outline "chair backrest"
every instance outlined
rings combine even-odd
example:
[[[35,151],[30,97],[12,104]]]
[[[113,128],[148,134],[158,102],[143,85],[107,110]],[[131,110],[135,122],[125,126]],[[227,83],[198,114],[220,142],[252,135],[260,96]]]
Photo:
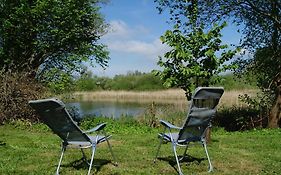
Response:
[[[68,112],[65,107],[65,104],[61,101],[57,99],[53,98],[49,98],[51,99],[47,99],[35,100],[29,101],[29,105],[34,109],[35,109],[38,114],[43,122],[51,128],[53,132],[59,136],[64,142],[75,141],[90,141],[90,139],[75,123]]]
[[[190,106],[185,123],[179,133],[178,141],[180,142],[189,141],[200,141],[204,136],[205,138],[205,132],[209,125],[216,112],[216,107],[218,104],[220,99],[224,92],[224,89],[221,87],[199,87],[197,88],[196,88],[192,96],[191,103],[190,101]]]

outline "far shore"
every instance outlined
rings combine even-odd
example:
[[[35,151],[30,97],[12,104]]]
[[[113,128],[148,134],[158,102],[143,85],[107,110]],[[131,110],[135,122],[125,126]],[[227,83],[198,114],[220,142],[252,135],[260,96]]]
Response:
[[[150,103],[154,102],[159,103],[187,103],[184,91],[180,89],[167,89],[169,90],[147,91],[138,91],[140,92],[132,91],[101,91],[79,92],[75,92],[73,95],[74,100],[91,102],[92,101],[112,101],[129,102]],[[247,94],[251,96],[255,96],[259,90],[249,89],[244,90],[235,90],[225,91],[220,103],[220,106],[234,106],[232,105],[240,106],[245,104],[239,100],[238,96],[240,95]]]

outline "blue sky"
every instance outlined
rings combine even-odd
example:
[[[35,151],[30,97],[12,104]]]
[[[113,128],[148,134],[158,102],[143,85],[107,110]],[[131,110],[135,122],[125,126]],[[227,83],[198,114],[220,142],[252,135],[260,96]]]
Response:
[[[172,25],[170,25],[166,22],[169,17],[168,14],[158,14],[155,3],[151,0],[110,0],[112,1],[102,7],[102,14],[105,16],[106,22],[110,24],[109,32],[101,38],[101,42],[107,45],[110,52],[109,67],[104,70],[98,66],[91,69],[95,75],[102,76],[109,76],[111,77],[118,74],[125,74],[129,71],[133,71],[137,70],[143,72],[149,72],[154,69],[161,69],[157,65],[158,57],[163,55],[168,49],[168,47],[162,44],[159,38],[167,30],[172,28]],[[238,44],[240,37],[236,31],[236,27],[229,25],[223,32],[223,42],[229,44]]]

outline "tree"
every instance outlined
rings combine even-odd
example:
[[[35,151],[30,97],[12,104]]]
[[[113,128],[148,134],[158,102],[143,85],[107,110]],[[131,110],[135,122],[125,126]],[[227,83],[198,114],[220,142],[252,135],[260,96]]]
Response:
[[[257,75],[258,81],[258,85],[266,95],[272,95],[272,105],[269,113],[268,122],[268,127],[272,128],[281,127],[281,43],[281,0],[275,0],[262,1],[258,0],[247,0],[243,1],[233,0],[231,1],[219,1],[219,3],[212,1],[211,11],[205,13],[208,14],[215,14],[213,19],[218,20],[223,18],[232,16],[235,23],[242,24],[244,27],[242,32],[243,36],[242,41],[242,46],[254,53],[254,58],[240,62],[244,64],[242,71],[253,72]],[[215,13],[214,9],[218,9],[221,13]],[[221,18],[218,18],[219,14]]]
[[[226,24],[220,26],[216,25],[209,31],[205,33],[201,27],[195,29],[191,32],[185,35],[179,30],[175,29],[172,31],[168,30],[161,38],[162,42],[167,44],[172,49],[163,56],[167,59],[160,58],[158,64],[165,69],[158,72],[163,80],[165,80],[165,85],[169,87],[180,87],[186,92],[186,96],[188,100],[190,100],[193,89],[198,86],[207,86],[218,81],[218,74],[226,70],[231,68],[233,66],[224,64],[225,62],[230,60],[234,56],[236,52],[231,50],[226,50],[227,45],[222,45],[220,37],[221,37],[220,31]],[[221,52],[220,54],[217,52]]]
[[[80,77],[77,78],[75,82],[76,90],[79,91],[91,91],[96,90],[98,89],[97,85],[98,77],[94,76],[93,75],[92,71],[88,70],[87,67],[84,67],[84,69],[80,76]]]
[[[56,94],[60,94],[70,92],[74,90],[74,80],[72,75],[68,72],[54,68],[50,69],[46,72],[44,74],[41,78],[41,79],[40,83],[43,84],[48,87],[50,91]]]
[[[197,2],[200,13],[198,16],[198,21],[207,25],[213,22],[220,22],[224,20],[227,20],[239,25],[242,30],[241,46],[254,54],[254,58],[239,62],[243,64],[239,67],[245,68],[241,71],[252,71],[257,74],[258,81],[258,85],[264,92],[273,94],[272,102],[272,106],[270,110],[268,124],[269,127],[278,127],[281,123],[281,72],[280,74],[281,66],[281,50],[280,46],[281,40],[281,0],[206,0],[192,0]],[[172,10],[172,20],[178,22],[185,14],[187,6],[187,1],[159,0],[155,0],[159,5],[160,11],[168,7]],[[181,26],[184,27],[189,21],[180,21]],[[181,7],[174,10],[174,7]]]
[[[183,1],[156,0],[154,1],[159,3],[158,7],[160,14],[164,8],[169,7],[171,16],[170,20],[175,23],[174,30],[172,31],[168,30],[161,38],[162,42],[171,47],[171,50],[164,54],[165,61],[160,57],[158,64],[165,69],[162,71],[157,71],[157,72],[165,82],[165,86],[174,86],[182,88],[185,92],[187,100],[191,100],[192,90],[198,86],[209,86],[212,80],[218,80],[218,74],[233,67],[230,65],[226,65],[225,62],[233,58],[237,50],[225,50],[229,47],[226,45],[222,45],[221,36],[221,30],[226,26],[225,22],[220,25],[214,24],[209,30],[205,29],[205,25],[199,19],[200,12],[198,9],[198,0],[188,0],[178,3]],[[207,141],[210,142],[210,129],[208,129],[206,135]]]
[[[55,68],[62,70],[77,70],[82,61],[89,61],[93,64],[96,62],[103,67],[107,65],[108,53],[105,46],[97,42],[106,30],[107,26],[104,21],[104,19],[100,12],[100,6],[105,0],[70,0],[66,1],[60,0],[1,0],[0,5],[0,68],[9,69],[15,69],[19,71],[36,72],[43,72]]]
[[[186,93],[187,100],[190,100],[193,89],[198,86],[208,86],[214,81],[218,81],[218,74],[233,67],[230,65],[226,65],[225,62],[233,58],[237,50],[227,50],[228,46],[222,44],[221,37],[221,30],[226,26],[226,22],[219,25],[215,24],[208,30],[204,28],[204,24],[200,22],[198,16],[199,14],[197,1],[185,1],[185,3],[180,5],[175,1],[171,1],[171,3],[165,4],[169,1],[159,1],[159,11],[162,12],[163,7],[170,7],[171,21],[175,22],[175,26],[173,30],[168,30],[161,38],[162,42],[170,46],[171,50],[164,55],[165,59],[161,58],[158,63],[165,70],[156,72],[165,81],[165,85],[169,87],[181,87]]]
[[[254,53],[254,57],[246,62],[247,63],[244,70],[256,73],[258,80],[258,85],[264,93],[272,95],[272,105],[269,114],[268,123],[268,127],[273,128],[281,126],[281,43],[281,19],[280,21],[281,13],[281,0],[275,0],[261,1],[253,0],[248,0],[244,1],[234,1],[225,7],[229,10],[229,15],[232,13],[239,20],[236,22],[243,22],[244,26],[245,26],[243,31],[244,37],[242,43],[246,48],[252,50]]]

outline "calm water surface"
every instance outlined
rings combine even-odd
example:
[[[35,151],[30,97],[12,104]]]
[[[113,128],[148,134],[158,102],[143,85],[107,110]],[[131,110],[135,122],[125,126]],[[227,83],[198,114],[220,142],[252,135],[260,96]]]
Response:
[[[78,102],[68,103],[67,106],[70,107],[74,108],[75,111],[78,112],[79,117],[88,116],[103,116],[107,117],[118,118],[123,115],[132,116],[136,117],[144,113],[146,109],[148,104],[131,103],[115,102],[107,102],[100,101],[96,102]]]
[[[113,101],[109,102],[101,101],[94,101],[92,102],[75,102],[67,103],[67,107],[72,109],[72,111],[74,110],[77,117],[82,118],[86,116],[102,116],[107,117],[118,118],[123,115],[135,117],[137,117],[144,114],[147,110],[151,109],[151,107],[152,103],[147,103],[129,102],[125,102]],[[157,105],[157,110],[164,108],[168,106],[175,106],[180,108],[178,110],[183,107],[173,104],[155,104],[156,107]],[[185,109],[185,104],[184,107]]]

